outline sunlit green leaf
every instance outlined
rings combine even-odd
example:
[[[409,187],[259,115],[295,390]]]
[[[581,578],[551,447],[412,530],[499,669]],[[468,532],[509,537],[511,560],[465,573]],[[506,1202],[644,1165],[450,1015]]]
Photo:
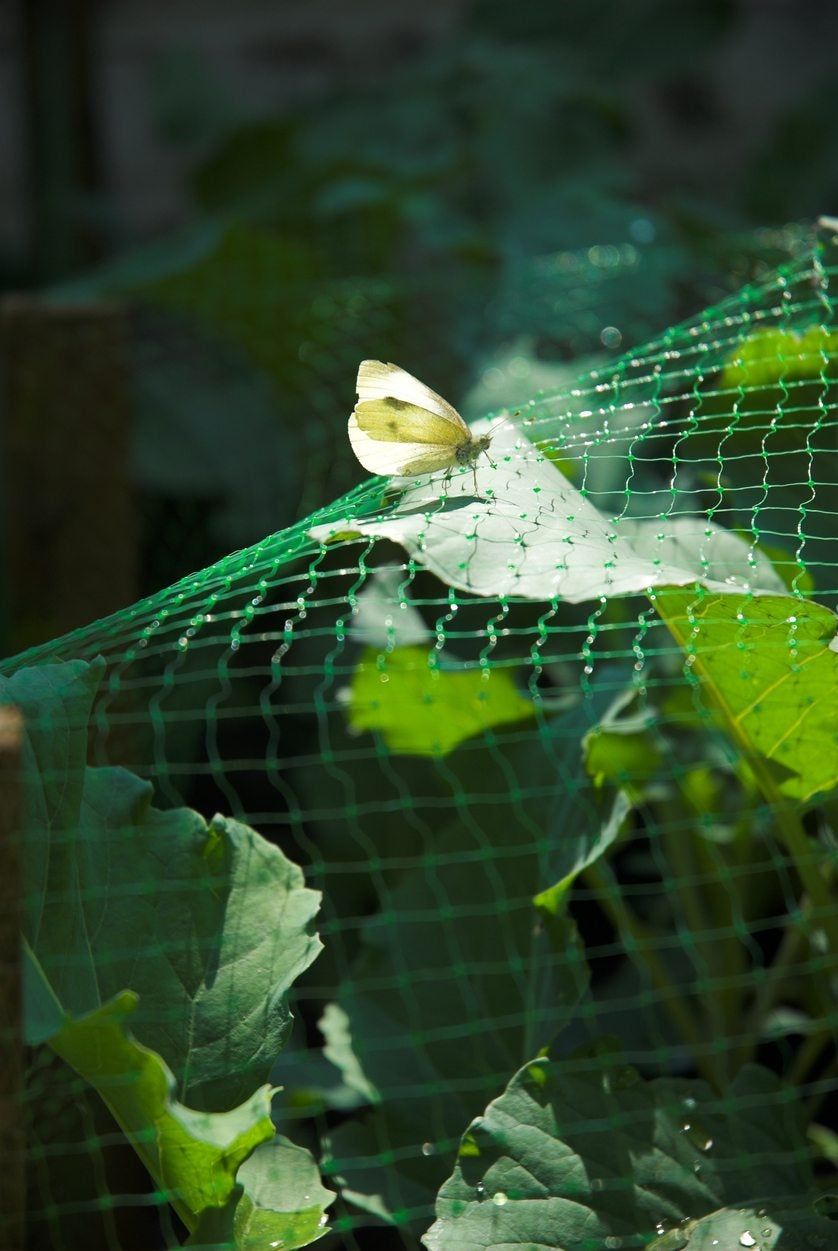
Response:
[[[87,1015],[75,1018],[67,1016],[61,1030],[49,1040],[52,1048],[99,1092],[154,1179],[190,1226],[204,1208],[224,1205],[234,1193],[237,1170],[258,1144],[272,1139],[274,1130],[270,1115],[270,1089],[261,1087],[240,1106],[228,1112],[198,1112],[176,1100],[174,1076],[160,1056],[136,1041],[129,1031],[138,997],[127,990]]]
[[[838,786],[838,652],[835,648],[838,619],[833,612],[816,602],[773,596],[757,597],[705,595],[668,591],[655,597],[656,607],[686,655],[690,673],[695,676],[697,701],[707,698],[712,714],[720,715],[738,743],[769,761],[780,790],[785,795],[805,802]]]
[[[290,1251],[310,1245],[328,1232],[326,1210],[334,1198],[333,1193],[322,1186],[316,1163],[310,1153],[278,1135],[270,1141],[262,1143],[237,1171],[237,1194],[221,1209],[206,1209],[186,1245],[204,1251],[266,1251],[272,1248]]]
[[[422,647],[401,647],[387,654],[367,648],[353,675],[347,703],[348,724],[356,731],[377,731],[391,752],[433,756],[448,754],[462,742],[498,726],[532,718],[536,710],[532,700],[522,695],[506,670],[451,668],[439,666],[437,654]]]

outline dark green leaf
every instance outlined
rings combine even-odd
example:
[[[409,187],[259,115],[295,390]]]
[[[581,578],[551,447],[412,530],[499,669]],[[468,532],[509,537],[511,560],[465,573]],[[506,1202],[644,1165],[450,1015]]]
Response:
[[[693,1245],[691,1221],[710,1218],[705,1228],[733,1229],[729,1221],[738,1216],[737,1239],[769,1195],[771,1214],[797,1210],[813,1189],[802,1110],[772,1074],[755,1066],[744,1069],[721,1099],[703,1082],[678,1079],[643,1081],[634,1069],[612,1063],[586,1066],[541,1057],[525,1066],[464,1135],[455,1172],[439,1193],[436,1222],[424,1239],[431,1251],[533,1247],[541,1251],[585,1251],[594,1246],[644,1245],[658,1236],[660,1251]],[[755,1243],[719,1243],[723,1251],[761,1245],[754,1229]],[[718,1210],[746,1206],[747,1212],[722,1213]]]
[[[374,1105],[361,1122],[349,1122],[330,1134],[327,1170],[342,1184],[345,1197],[377,1215],[421,1228],[451,1157],[461,1127],[503,1084],[524,1056],[545,1045],[570,1022],[588,980],[584,957],[573,923],[564,915],[538,917],[532,898],[577,858],[577,830],[601,830],[602,816],[585,781],[580,752],[580,736],[603,715],[613,692],[612,679],[586,703],[548,722],[536,736],[526,724],[520,732],[497,730],[491,747],[472,739],[444,759],[443,778],[453,796],[468,797],[455,819],[433,828],[420,815],[400,814],[406,840],[421,832],[419,865],[393,874],[380,887],[380,910],[364,926],[360,954],[342,975],[338,1006],[345,1013],[337,1039],[329,1022],[330,1051],[346,1081],[363,1086]]]
[[[161,812],[151,807],[152,788],[123,769],[86,767],[87,723],[102,667],[73,663],[20,670],[13,678],[0,680],[0,699],[19,705],[25,715],[24,804],[27,889],[26,938],[63,1010],[76,1016],[88,1013],[129,988],[141,999],[131,1024],[137,1039],[161,1054],[176,1074],[179,1096],[194,1106],[229,1108],[266,1079],[291,1023],[287,995],[292,982],[314,959],[320,946],[312,925],[320,897],[305,887],[301,870],[247,826],[218,816],[210,824],[186,808]]]

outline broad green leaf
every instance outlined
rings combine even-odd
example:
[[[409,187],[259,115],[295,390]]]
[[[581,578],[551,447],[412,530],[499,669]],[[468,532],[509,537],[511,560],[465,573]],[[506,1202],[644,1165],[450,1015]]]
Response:
[[[256,1251],[264,1245],[305,1246],[325,1233],[325,1210],[333,1195],[321,1186],[317,1166],[310,1153],[273,1134],[270,1087],[263,1087],[234,1112],[206,1113],[187,1108],[174,1098],[174,1076],[160,1056],[136,1043],[125,1027],[137,1010],[137,997],[127,991],[86,1017],[72,1019],[63,1012],[32,951],[25,943],[25,986],[30,1042],[46,1042],[100,1093],[156,1182],[194,1233],[188,1244],[223,1243],[241,1251]]]
[[[835,422],[830,414],[838,381],[838,333],[816,323],[801,331],[767,327],[737,341],[718,371],[696,398],[693,428],[683,450],[688,458],[721,459],[726,473],[736,470],[735,462],[738,456],[760,454],[766,485],[769,489],[784,479],[783,465],[772,466],[772,458],[780,451],[790,456],[816,453],[825,446],[814,431]],[[810,445],[806,435],[815,436]]]
[[[760,1203],[721,1209],[695,1221],[689,1220],[658,1237],[648,1246],[650,1251],[738,1251],[827,1251],[833,1247],[838,1237],[838,1225],[809,1206],[796,1206],[793,1201],[778,1203],[770,1196]]]
[[[325,1172],[341,1184],[344,1197],[381,1218],[420,1229],[427,1226],[434,1194],[448,1170],[461,1129],[523,1061],[570,1024],[586,988],[587,972],[579,938],[569,917],[539,916],[532,898],[576,862],[578,830],[600,831],[603,815],[585,779],[579,746],[582,733],[601,718],[613,695],[612,677],[571,712],[550,718],[539,734],[498,730],[492,743],[469,739],[439,765],[446,788],[439,797],[450,810],[452,797],[467,797],[454,816],[434,825],[421,815],[400,810],[398,836],[403,838],[407,868],[386,874],[379,887],[379,910],[364,923],[361,949],[353,964],[341,971],[338,1004],[342,1016],[326,1021],[329,1052],[348,1083],[363,1088],[374,1107],[330,1132]],[[421,872],[407,849],[417,833]]]
[[[311,927],[320,896],[305,887],[301,870],[248,826],[219,816],[209,823],[188,809],[157,810],[151,806],[152,787],[121,768],[86,768],[87,722],[102,668],[72,663],[20,670],[12,679],[0,679],[0,699],[17,704],[24,712],[27,736],[24,746],[24,814],[26,827],[27,939],[63,1009],[75,1016],[85,1015],[128,988],[140,997],[131,1028],[138,1040],[163,1055],[175,1074],[179,1097],[195,1107],[228,1107],[244,1098],[267,1077],[291,1023],[287,994],[295,978],[312,962],[321,946]]]
[[[398,504],[385,516],[345,519],[312,528],[311,535],[323,541],[346,529],[391,540],[404,546],[412,558],[454,588],[484,596],[503,597],[512,595],[537,600],[561,599],[576,603],[607,596],[629,595],[662,586],[696,584],[724,592],[783,593],[785,588],[766,556],[728,531],[704,519],[676,515],[653,520],[610,519],[557,470],[546,454],[509,424],[492,433],[492,464],[478,464],[476,497],[471,473],[454,475],[448,483],[440,476],[407,486]],[[488,428],[485,422],[472,427],[478,433]]]
[[[98,1091],[159,1186],[190,1228],[204,1208],[224,1205],[234,1193],[237,1171],[257,1145],[273,1138],[274,1130],[270,1115],[270,1087],[261,1087],[240,1106],[226,1112],[205,1113],[185,1106],[176,1100],[174,1075],[160,1056],[137,1042],[128,1029],[137,1007],[137,996],[127,990],[83,1017],[67,1017],[60,1031],[50,1039],[50,1046]]]
[[[206,1209],[186,1245],[206,1251],[268,1251],[271,1247],[289,1251],[309,1245],[328,1232],[326,1212],[335,1195],[322,1186],[316,1163],[310,1153],[278,1135],[258,1146],[237,1172],[238,1192],[223,1209]]]
[[[708,1218],[705,1229],[733,1230],[732,1218],[738,1216],[737,1239],[759,1210],[770,1211],[765,1228],[785,1210],[796,1213],[814,1189],[806,1146],[804,1111],[771,1073],[755,1066],[744,1068],[721,1098],[702,1081],[666,1078],[645,1082],[633,1068],[615,1063],[574,1063],[544,1057],[523,1066],[506,1089],[465,1131],[455,1171],[438,1194],[436,1222],[423,1240],[431,1251],[504,1251],[514,1245],[548,1251],[588,1251],[593,1247],[653,1244],[661,1251],[693,1246],[691,1222]],[[719,1242],[719,1251],[761,1246],[756,1228],[754,1243]],[[712,1239],[694,1244],[709,1249]]]
[[[366,649],[352,677],[346,713],[354,731],[376,731],[394,754],[447,755],[461,743],[496,726],[526,720],[535,716],[535,704],[519,692],[511,675],[504,669],[472,669],[443,667],[436,652],[425,647],[402,647],[385,654],[370,648]]]
[[[838,620],[832,611],[814,602],[783,597],[716,596],[670,591],[654,596],[655,607],[686,654],[689,669],[697,681],[696,700],[705,698],[715,713],[719,713],[737,741],[771,763],[781,793],[805,802],[838,786],[838,651],[834,650]]]
[[[29,891],[24,981],[27,1041],[47,1044],[99,1092],[156,1182],[191,1229],[205,1211],[231,1207],[236,1248],[256,1248],[269,1232],[297,1247],[320,1237],[326,1192],[321,1188],[312,1156],[284,1141],[249,1170],[239,1171],[256,1146],[273,1139],[269,1086],[260,1086],[291,1022],[286,995],[292,981],[316,956],[319,944],[310,927],[319,896],[304,888],[301,871],[249,828],[218,816],[209,825],[189,810],[158,812],[151,807],[151,788],[123,769],[86,767],[87,725],[102,666],[75,663],[20,670],[11,680],[0,679],[0,698],[22,708],[25,726],[23,792]],[[245,1100],[231,1110],[205,1112],[178,1099],[175,1086],[229,1109],[239,1088]],[[171,1057],[180,1069],[177,1078],[166,1061]]]
[[[827,326],[813,325],[801,332],[775,328],[762,329],[738,344],[722,371],[720,380],[722,388],[751,390],[799,380],[825,380],[838,374],[838,368],[833,362],[838,355],[838,331],[830,331]]]

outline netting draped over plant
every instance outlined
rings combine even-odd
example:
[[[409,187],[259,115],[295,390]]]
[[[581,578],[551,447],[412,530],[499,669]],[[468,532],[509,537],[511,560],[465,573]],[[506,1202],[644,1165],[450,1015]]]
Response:
[[[838,249],[830,232],[818,247],[715,307],[563,388],[478,420],[493,442],[476,470],[403,481],[374,480],[306,519],[108,619],[5,663],[0,698],[22,708],[28,726],[24,760],[30,1186],[35,1227],[59,1247],[96,1211],[106,1246],[132,1245],[119,1209],[142,1210],[143,1245],[234,1246],[304,1246],[332,1223],[334,1246],[469,1248],[825,1248],[837,1241],[825,1196],[838,1161],[834,1114],[838,911],[833,890],[838,774],[838,442]],[[126,1140],[153,1181],[125,1172]]]

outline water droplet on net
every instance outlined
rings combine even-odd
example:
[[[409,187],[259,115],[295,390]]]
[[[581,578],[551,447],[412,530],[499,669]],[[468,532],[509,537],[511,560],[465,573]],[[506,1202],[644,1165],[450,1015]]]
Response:
[[[483,1182],[478,1182],[475,1187],[475,1192],[479,1200],[485,1197],[485,1187]]]
[[[508,1197],[504,1191],[497,1191],[492,1197],[492,1202],[497,1206],[503,1206],[508,1202]]]
[[[747,1230],[740,1235],[739,1240],[740,1245],[744,1247],[751,1248],[756,1246],[756,1238]]]
[[[423,1142],[421,1149],[422,1155],[427,1157],[433,1155],[435,1149],[433,1143],[429,1142]]]

